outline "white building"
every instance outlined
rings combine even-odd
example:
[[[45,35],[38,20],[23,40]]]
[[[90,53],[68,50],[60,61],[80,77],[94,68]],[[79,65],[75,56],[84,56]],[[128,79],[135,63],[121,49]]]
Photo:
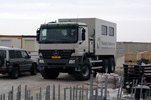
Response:
[[[33,58],[38,58],[38,56],[32,56],[34,55],[38,55],[38,51],[39,47],[37,41],[36,40],[36,36],[34,36],[26,35],[28,36],[24,35],[0,35],[0,45],[3,46],[12,47],[24,49],[29,52],[29,53],[32,57]]]

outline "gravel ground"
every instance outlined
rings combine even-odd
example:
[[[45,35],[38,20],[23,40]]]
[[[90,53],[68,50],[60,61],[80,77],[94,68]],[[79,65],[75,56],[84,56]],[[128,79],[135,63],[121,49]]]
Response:
[[[29,90],[30,88],[31,92],[31,95],[35,97],[33,98],[36,98],[36,93],[39,93],[40,87],[42,88],[42,94],[43,100],[45,96],[46,86],[50,85],[51,91],[53,90],[53,85],[57,86],[56,87],[55,90],[58,94],[57,90],[58,92],[58,86],[60,83],[61,90],[60,88],[61,92],[61,98],[65,97],[64,96],[64,88],[66,88],[67,100],[69,100],[70,87],[77,86],[82,87],[84,85],[85,88],[90,88],[90,83],[89,79],[88,81],[79,81],[75,80],[75,78],[73,76],[69,75],[66,73],[60,73],[59,77],[58,78],[54,80],[50,80],[44,79],[43,78],[39,72],[36,76],[31,76],[30,73],[26,73],[22,74],[19,78],[20,79],[15,79],[15,80],[8,77],[10,76],[6,75],[0,75],[0,94],[6,93],[6,97],[7,99],[7,95],[9,91],[11,91],[12,86],[14,86],[14,93],[15,95],[17,91],[17,87],[20,85],[21,85],[22,91],[22,100],[23,100],[24,96],[24,92],[25,86],[26,84]],[[56,93],[56,99],[58,98]],[[94,80],[95,82],[95,77]],[[52,91],[51,94],[52,96]],[[16,98],[16,95],[15,96]]]
[[[50,85],[52,91],[53,84],[54,85],[56,86],[55,90],[58,91],[58,86],[60,83],[61,89],[61,100],[63,100],[64,94],[63,95],[64,88],[68,89],[66,90],[67,100],[69,100],[70,87],[77,86],[83,86],[83,84],[85,88],[90,88],[90,80],[86,81],[77,81],[73,76],[69,75],[66,73],[60,73],[59,77],[57,79],[53,80],[49,80],[43,79],[43,78],[39,72],[36,76],[31,76],[30,73],[24,73],[18,78],[20,79],[15,79],[15,80],[8,77],[10,76],[6,75],[0,75],[0,94],[6,93],[5,94],[7,99],[7,95],[10,90],[11,90],[12,86],[14,86],[14,93],[16,98],[17,86],[21,85],[22,91],[21,96],[22,94],[22,100],[24,100],[24,92],[25,86],[26,84],[31,91],[31,95],[35,98],[34,99],[36,98],[36,93],[39,93],[40,86],[42,89],[42,94],[43,100],[45,96],[46,86]],[[123,76],[123,65],[122,65],[124,62],[124,57],[120,57],[122,58],[117,59],[117,64],[115,73],[120,74],[118,75]],[[94,86],[96,86],[95,80],[95,76],[94,79]],[[56,92],[56,99],[58,98]],[[51,98],[52,96],[52,92],[51,93]]]

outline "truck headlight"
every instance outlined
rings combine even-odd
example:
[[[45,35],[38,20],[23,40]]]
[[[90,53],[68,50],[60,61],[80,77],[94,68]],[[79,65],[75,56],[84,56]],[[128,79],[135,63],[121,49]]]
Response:
[[[44,60],[40,59],[39,62],[40,63],[44,63]]]
[[[75,60],[69,60],[69,64],[74,64],[75,62]]]

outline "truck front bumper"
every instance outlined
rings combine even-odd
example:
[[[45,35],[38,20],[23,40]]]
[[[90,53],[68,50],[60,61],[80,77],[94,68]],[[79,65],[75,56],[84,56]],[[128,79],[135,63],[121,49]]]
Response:
[[[39,69],[40,67],[39,71],[41,68],[46,68],[44,67],[51,68],[65,68],[63,69],[70,67],[75,67],[79,66],[80,62],[79,64],[79,59],[77,58],[72,58],[68,59],[40,59],[38,60],[39,64]]]

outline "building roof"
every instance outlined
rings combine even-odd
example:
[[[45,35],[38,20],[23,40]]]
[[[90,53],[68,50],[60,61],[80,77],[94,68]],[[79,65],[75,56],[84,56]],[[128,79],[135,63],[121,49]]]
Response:
[[[22,35],[23,38],[36,38],[36,35]]]
[[[0,38],[6,37],[7,38],[21,38],[23,36],[19,35],[0,35]]]

